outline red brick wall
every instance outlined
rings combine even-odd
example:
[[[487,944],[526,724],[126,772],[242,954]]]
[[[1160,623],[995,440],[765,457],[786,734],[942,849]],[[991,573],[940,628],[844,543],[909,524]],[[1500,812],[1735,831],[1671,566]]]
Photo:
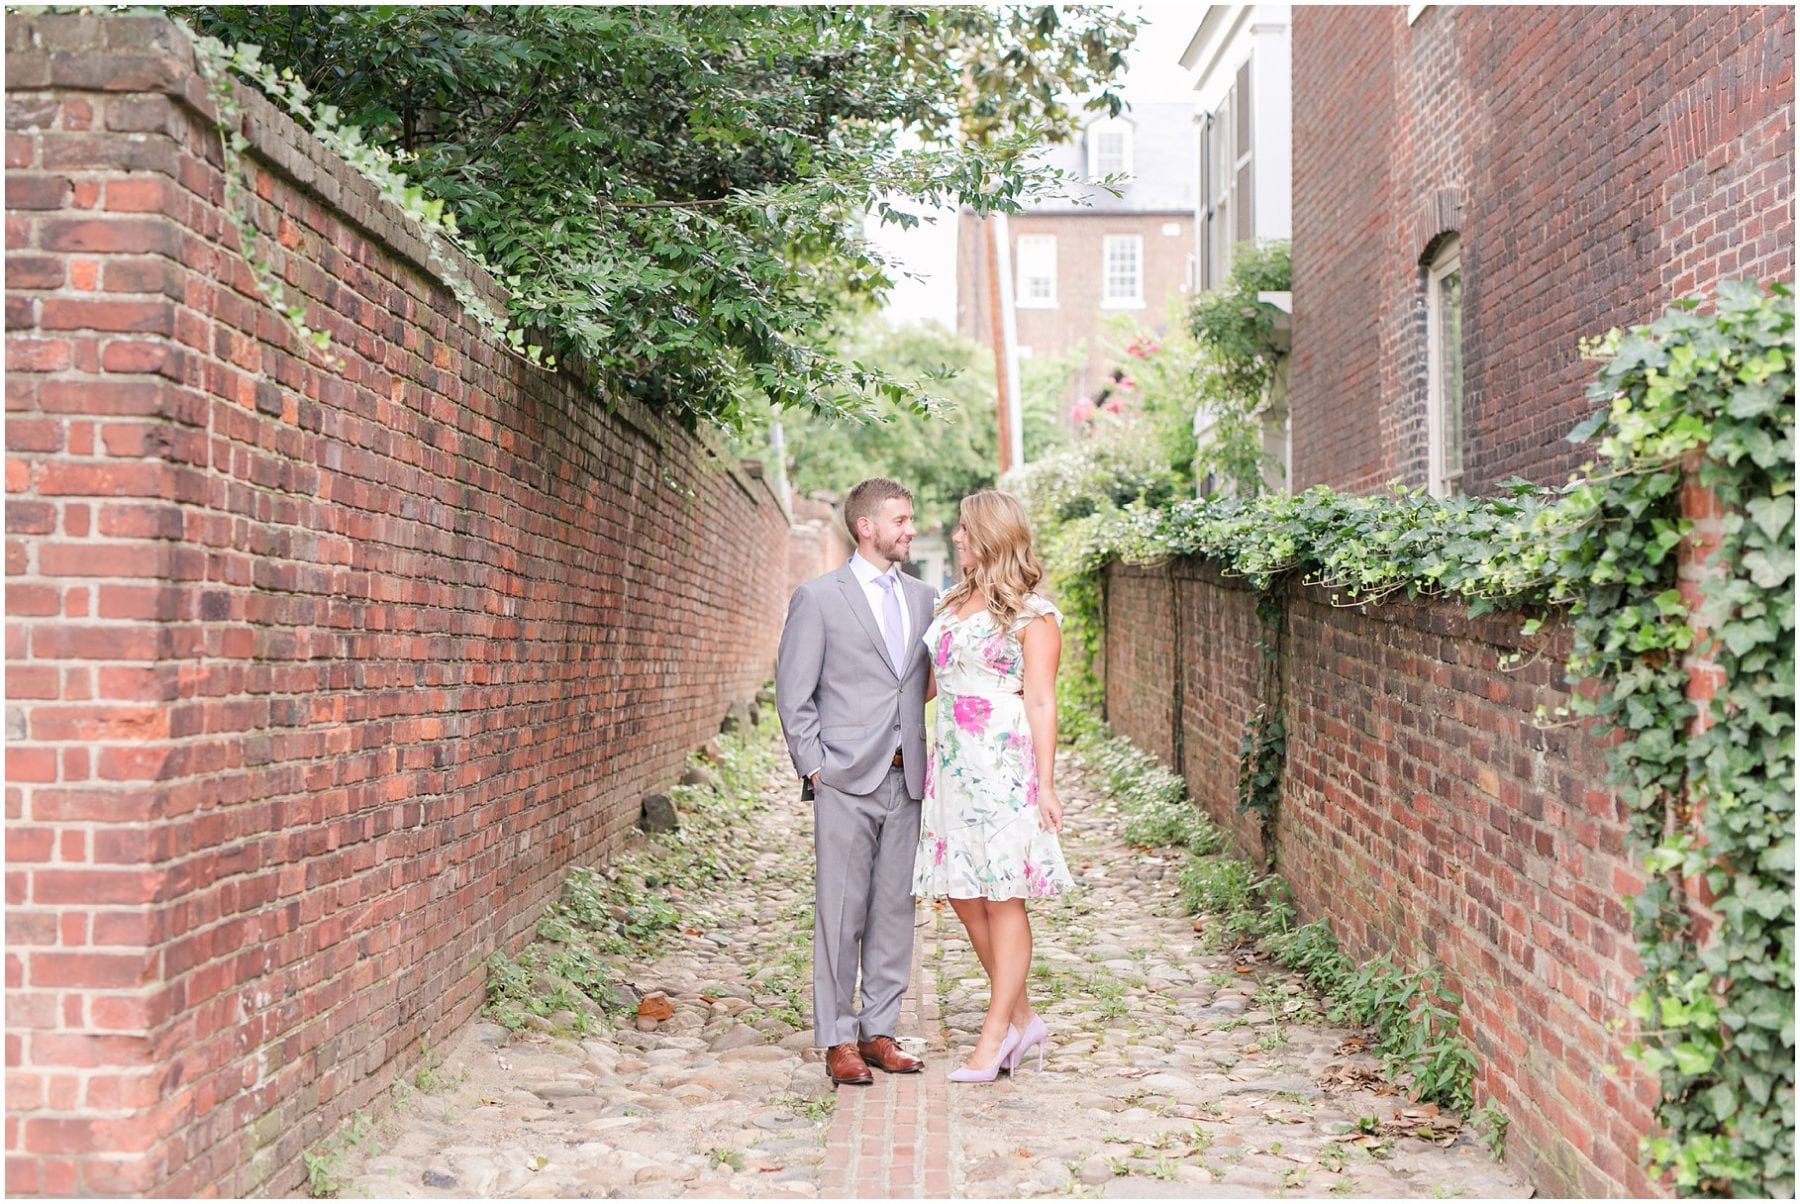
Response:
[[[1465,489],[1481,494],[1513,475],[1560,485],[1585,457],[1563,438],[1590,409],[1579,339],[1658,316],[1669,300],[1733,279],[1793,279],[1793,11],[1785,6],[1438,6],[1408,25],[1403,8],[1298,7],[1293,21],[1294,197],[1293,481],[1297,490],[1320,482],[1351,491],[1376,490],[1395,478],[1422,485],[1426,476],[1424,267],[1439,234],[1459,232],[1464,285]]]
[[[795,497],[792,502],[793,525],[791,529],[788,568],[790,591],[800,584],[841,567],[849,560],[854,548],[835,508],[828,503],[814,499]]]
[[[217,136],[182,41],[158,19],[44,16],[7,21],[7,1189],[14,1193],[282,1194],[302,1185],[302,1154],[478,1009],[488,954],[520,945],[567,865],[602,858],[636,822],[641,795],[659,786],[770,673],[787,592],[787,524],[767,487],[706,441],[628,403],[609,415],[576,380],[523,365],[460,311],[401,216],[257,96],[246,98],[259,224],[342,365],[301,354],[227,243]]]
[[[1622,1015],[1638,970],[1622,896],[1642,883],[1624,850],[1625,814],[1606,783],[1603,745],[1582,727],[1537,728],[1533,708],[1560,704],[1566,636],[1553,632],[1541,650],[1524,647],[1518,614],[1470,619],[1458,606],[1398,603],[1362,608],[1335,606],[1321,590],[1296,588],[1287,596],[1283,690],[1288,749],[1275,841],[1279,872],[1294,889],[1303,921],[1324,917],[1356,960],[1389,951],[1401,965],[1440,964],[1464,999],[1461,1028],[1478,1055],[1477,1099],[1495,1101],[1512,1121],[1506,1155],[1548,1194],[1590,1196],[1655,1194],[1636,1164],[1637,1139],[1649,1131],[1655,1084],[1621,1057],[1626,1037],[1606,1027]],[[1106,601],[1107,714],[1115,729],[1159,755],[1169,756],[1168,714],[1177,694],[1186,720],[1180,768],[1200,805],[1255,857],[1236,799],[1237,743],[1255,701],[1256,623],[1252,593],[1203,566],[1181,561],[1170,569],[1112,568]],[[1535,651],[1522,668],[1501,670],[1502,654]]]

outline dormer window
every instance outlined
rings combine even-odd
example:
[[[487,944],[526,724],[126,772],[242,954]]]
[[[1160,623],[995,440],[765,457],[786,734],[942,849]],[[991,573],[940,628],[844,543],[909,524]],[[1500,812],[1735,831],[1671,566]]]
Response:
[[[1128,121],[1116,118],[1107,118],[1096,121],[1089,126],[1087,132],[1088,174],[1090,179],[1097,180],[1110,175],[1132,175],[1132,126]]]

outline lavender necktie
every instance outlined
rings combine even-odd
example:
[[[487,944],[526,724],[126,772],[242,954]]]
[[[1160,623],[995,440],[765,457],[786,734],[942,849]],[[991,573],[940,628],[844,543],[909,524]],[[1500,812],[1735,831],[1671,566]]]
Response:
[[[884,592],[883,607],[883,621],[884,637],[890,660],[897,674],[902,670],[903,644],[902,622],[897,579],[890,574],[885,574],[874,579]]]

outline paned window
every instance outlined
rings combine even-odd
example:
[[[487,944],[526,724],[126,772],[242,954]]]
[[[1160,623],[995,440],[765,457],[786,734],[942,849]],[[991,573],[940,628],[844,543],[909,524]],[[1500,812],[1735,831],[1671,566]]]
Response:
[[[1087,130],[1088,174],[1090,179],[1098,179],[1111,175],[1130,175],[1132,171],[1132,126],[1123,119],[1108,119],[1096,120]]]
[[[1022,308],[1055,308],[1057,304],[1057,248],[1055,235],[1020,235],[1016,242],[1016,304]]]
[[[1451,237],[1439,249],[1428,268],[1427,287],[1429,490],[1433,496],[1446,497],[1462,493],[1464,416],[1463,411],[1462,293],[1459,239]]]
[[[1143,303],[1143,265],[1142,238],[1138,235],[1106,235],[1103,240],[1103,258],[1102,271],[1103,285],[1102,304],[1107,307],[1122,308],[1142,307]]]

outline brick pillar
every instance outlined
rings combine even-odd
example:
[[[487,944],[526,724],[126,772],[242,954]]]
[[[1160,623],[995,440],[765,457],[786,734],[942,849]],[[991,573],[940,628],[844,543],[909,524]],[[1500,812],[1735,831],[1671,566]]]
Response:
[[[158,783],[174,751],[170,709],[180,655],[170,582],[184,570],[179,469],[168,460],[179,289],[177,230],[163,212],[177,190],[169,98],[141,94],[171,78],[173,59],[163,50],[113,51],[97,17],[48,16],[8,22],[7,121],[6,803],[7,815],[7,1190],[14,1193],[132,1193],[150,1190],[161,1177],[152,1151],[177,1092],[161,1081],[153,1038],[170,1011],[161,962],[161,902],[171,858]],[[143,26],[123,20],[106,27],[123,34]]]
[[[1705,601],[1704,584],[1722,574],[1722,567],[1713,561],[1724,536],[1725,507],[1715,492],[1701,483],[1698,475],[1705,460],[1705,451],[1694,451],[1685,456],[1682,464],[1683,482],[1679,496],[1681,515],[1693,525],[1678,549],[1678,588],[1689,610],[1696,639],[1682,660],[1688,675],[1686,695],[1697,709],[1690,731],[1697,734],[1712,726],[1711,706],[1715,697],[1725,683],[1724,671],[1716,659],[1717,643],[1698,616]],[[1698,939],[1703,945],[1716,920],[1711,908],[1714,897],[1701,875],[1691,876],[1684,883]],[[1693,812],[1688,825],[1698,835],[1702,800],[1689,796]]]

